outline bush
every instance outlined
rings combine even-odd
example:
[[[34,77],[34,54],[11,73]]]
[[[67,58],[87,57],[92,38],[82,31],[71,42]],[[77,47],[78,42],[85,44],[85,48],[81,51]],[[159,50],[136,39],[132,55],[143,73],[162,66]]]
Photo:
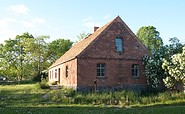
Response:
[[[158,100],[163,103],[164,103],[169,100],[171,99],[171,95],[170,92],[162,92],[164,93],[159,93],[158,96]]]
[[[41,72],[41,74],[39,74],[35,76],[34,76],[32,80],[37,82],[41,82],[42,80],[42,78],[47,78],[48,77],[48,73],[46,72]]]
[[[36,85],[37,88],[42,89],[49,89],[49,85],[47,81],[47,79],[43,78],[42,77],[41,82],[37,82]]]
[[[56,81],[53,81],[49,82],[49,84],[53,85],[57,85]]]

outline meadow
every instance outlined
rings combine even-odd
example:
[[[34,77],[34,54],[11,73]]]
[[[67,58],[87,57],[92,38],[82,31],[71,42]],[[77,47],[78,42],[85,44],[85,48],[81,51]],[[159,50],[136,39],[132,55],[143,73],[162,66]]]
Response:
[[[185,113],[185,93],[173,93],[165,92],[154,94],[143,94],[130,91],[105,92],[93,93],[82,93],[76,92],[70,89],[63,88],[58,90],[42,89],[38,88],[37,84],[14,84],[8,85],[4,84],[0,86],[0,114],[58,114],[74,114],[72,113],[79,114],[118,114],[122,113],[129,114],[149,114],[147,113],[156,114],[162,114],[166,113],[171,114],[175,114],[173,113],[180,114]]]

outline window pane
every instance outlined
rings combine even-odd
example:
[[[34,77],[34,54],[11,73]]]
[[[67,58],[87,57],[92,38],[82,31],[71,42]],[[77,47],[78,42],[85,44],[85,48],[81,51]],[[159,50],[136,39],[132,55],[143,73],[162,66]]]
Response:
[[[97,76],[105,76],[105,64],[97,64]]]
[[[122,39],[120,38],[116,38],[116,51],[121,52],[123,51],[122,43]]]
[[[66,79],[68,76],[68,66],[66,66]]]
[[[55,78],[57,78],[57,69],[55,69]]]
[[[105,76],[104,71],[103,73],[102,71],[101,76]]]
[[[132,76],[134,77],[138,77],[139,75],[139,65],[137,64],[133,64],[132,67]]]

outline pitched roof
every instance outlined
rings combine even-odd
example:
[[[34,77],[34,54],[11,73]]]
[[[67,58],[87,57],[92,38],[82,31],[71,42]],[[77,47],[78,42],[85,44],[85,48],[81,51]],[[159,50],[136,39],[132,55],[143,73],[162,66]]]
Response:
[[[129,30],[131,33],[132,34],[135,36],[134,34],[123,21],[118,15],[117,17],[109,22],[105,25],[94,32],[94,33],[90,35],[86,38],[76,44],[69,49],[65,54],[55,61],[56,62],[52,64],[49,68],[51,68],[58,65],[68,61],[75,58],[79,55],[97,38],[98,38],[98,36],[110,26],[111,26],[111,24],[115,21],[119,21],[123,22],[127,29],[129,29]]]
[[[93,40],[97,38],[102,32],[103,31],[110,25],[113,20],[112,20],[105,25],[97,30],[92,34],[90,35],[86,38],[79,42],[73,46],[63,55],[52,64],[49,68],[51,68],[65,62],[70,60],[78,56],[92,41],[93,43]],[[117,18],[118,18],[117,16],[114,20]]]

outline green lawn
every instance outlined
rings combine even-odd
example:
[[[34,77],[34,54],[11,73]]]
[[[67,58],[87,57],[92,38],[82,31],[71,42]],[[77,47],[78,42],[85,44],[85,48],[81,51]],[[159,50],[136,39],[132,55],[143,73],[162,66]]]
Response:
[[[0,113],[3,114],[124,114],[122,113],[127,114],[184,114],[185,112],[185,106],[158,106],[146,107],[128,108],[120,108],[104,107],[100,107],[76,106],[53,106],[55,107],[50,106],[46,106],[42,105],[44,106],[32,107],[12,107],[0,108]]]
[[[52,90],[45,89],[41,90],[36,88],[35,84],[23,84],[19,85],[0,85],[0,114],[48,114],[79,114],[122,114],[120,113],[129,114],[165,114],[163,113],[172,114],[180,114],[185,113],[185,103],[183,98],[181,102],[170,102],[162,104],[160,102],[159,104],[143,105],[127,106],[125,107],[117,105],[116,106],[102,105],[95,105],[87,104],[89,105],[73,104],[63,104],[59,102],[56,102],[43,100],[43,95],[50,92]]]

